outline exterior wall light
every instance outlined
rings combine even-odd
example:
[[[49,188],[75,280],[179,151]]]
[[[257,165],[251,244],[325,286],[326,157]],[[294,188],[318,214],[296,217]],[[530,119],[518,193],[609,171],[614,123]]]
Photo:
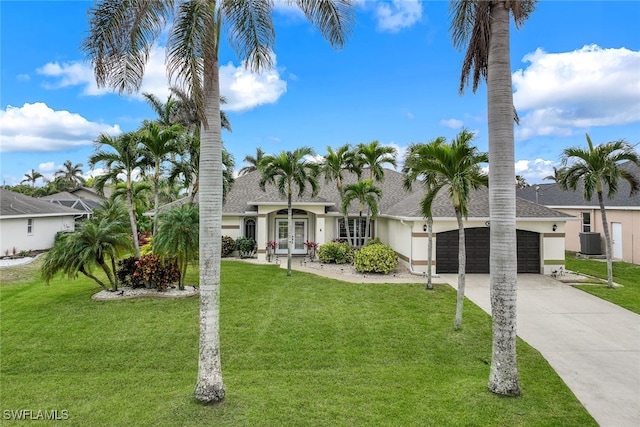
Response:
[[[555,232],[557,230],[557,226],[558,225],[554,224],[553,223],[552,230],[553,231]]]

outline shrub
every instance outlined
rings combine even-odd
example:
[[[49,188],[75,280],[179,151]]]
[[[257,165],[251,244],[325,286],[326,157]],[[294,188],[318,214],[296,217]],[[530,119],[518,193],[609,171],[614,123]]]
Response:
[[[381,242],[379,238],[377,237],[372,239],[371,239],[367,242],[366,246],[377,244],[381,244]]]
[[[376,273],[388,274],[397,267],[398,263],[397,255],[391,247],[380,243],[377,243],[365,246],[358,251],[355,255],[354,266],[357,271],[363,273],[371,272]]]
[[[232,237],[228,236],[222,236],[222,240],[221,255],[222,257],[226,257],[232,254],[236,248],[236,243],[235,241]]]
[[[321,263],[334,263],[338,264],[351,263],[353,262],[354,252],[353,248],[346,242],[341,243],[335,242],[328,242],[321,245],[318,250],[318,256]]]
[[[236,246],[238,250],[239,254],[241,258],[247,258],[251,257],[255,254],[257,245],[255,240],[251,238],[241,237],[236,240]]]
[[[147,255],[153,253],[153,237],[150,236],[145,238],[146,243],[142,244],[141,242],[140,251],[140,252],[142,256]]]
[[[163,264],[158,256],[150,254],[142,257],[136,262],[136,268],[132,276],[141,281],[149,288],[156,288],[160,291],[165,291],[169,285],[178,281],[180,277],[180,272],[175,259],[166,260]]]
[[[139,260],[134,256],[132,256],[118,261],[116,275],[119,281],[122,285],[131,287],[135,288],[144,287],[144,285],[139,277],[135,277],[134,274],[136,270],[136,262]]]

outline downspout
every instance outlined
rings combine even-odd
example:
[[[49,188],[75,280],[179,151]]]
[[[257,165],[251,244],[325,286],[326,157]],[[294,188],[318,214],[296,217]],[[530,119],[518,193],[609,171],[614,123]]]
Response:
[[[401,224],[408,226],[410,229],[410,248],[409,267],[409,271],[411,274],[421,276],[426,278],[426,272],[421,272],[415,271],[412,264],[413,254],[413,245],[412,230],[412,226],[413,225],[405,223],[402,219],[400,220]]]

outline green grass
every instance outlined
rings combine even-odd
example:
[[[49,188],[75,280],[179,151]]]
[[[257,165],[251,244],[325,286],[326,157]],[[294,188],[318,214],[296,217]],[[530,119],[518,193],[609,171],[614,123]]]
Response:
[[[609,288],[606,286],[607,274],[607,269],[606,262],[595,260],[590,260],[576,257],[576,253],[567,252],[566,257],[566,269],[603,279],[606,282],[601,285],[580,285],[575,287],[625,308],[640,315],[640,265],[623,262],[613,262],[613,281],[623,286],[619,287]]]
[[[0,285],[1,413],[3,425],[23,425],[5,419],[5,411],[25,409],[69,411],[66,426],[180,426],[203,425],[230,426],[586,426],[597,424],[538,352],[519,340],[518,355],[522,397],[502,398],[487,391],[491,345],[491,318],[467,300],[462,331],[454,331],[455,293],[449,286],[437,286],[435,291],[425,291],[422,284],[350,284],[294,271],[292,278],[278,268],[226,261],[222,262],[221,331],[223,372],[227,394],[223,403],[204,407],[191,398],[197,371],[198,321],[198,299],[146,299],[94,302],[89,297],[100,289],[86,280],[55,279],[48,287],[39,281]]]

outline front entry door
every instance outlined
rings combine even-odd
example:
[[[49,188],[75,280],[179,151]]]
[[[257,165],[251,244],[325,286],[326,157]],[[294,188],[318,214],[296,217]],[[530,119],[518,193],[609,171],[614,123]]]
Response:
[[[306,254],[306,248],[304,244],[307,239],[307,219],[293,219],[294,233],[293,237],[292,254]],[[278,254],[287,254],[287,250],[289,245],[288,220],[286,219],[276,219],[276,228],[278,245],[275,252]]]
[[[622,259],[623,254],[622,253],[622,241],[623,237],[622,228],[622,223],[611,223],[612,235],[612,258],[618,259]]]

